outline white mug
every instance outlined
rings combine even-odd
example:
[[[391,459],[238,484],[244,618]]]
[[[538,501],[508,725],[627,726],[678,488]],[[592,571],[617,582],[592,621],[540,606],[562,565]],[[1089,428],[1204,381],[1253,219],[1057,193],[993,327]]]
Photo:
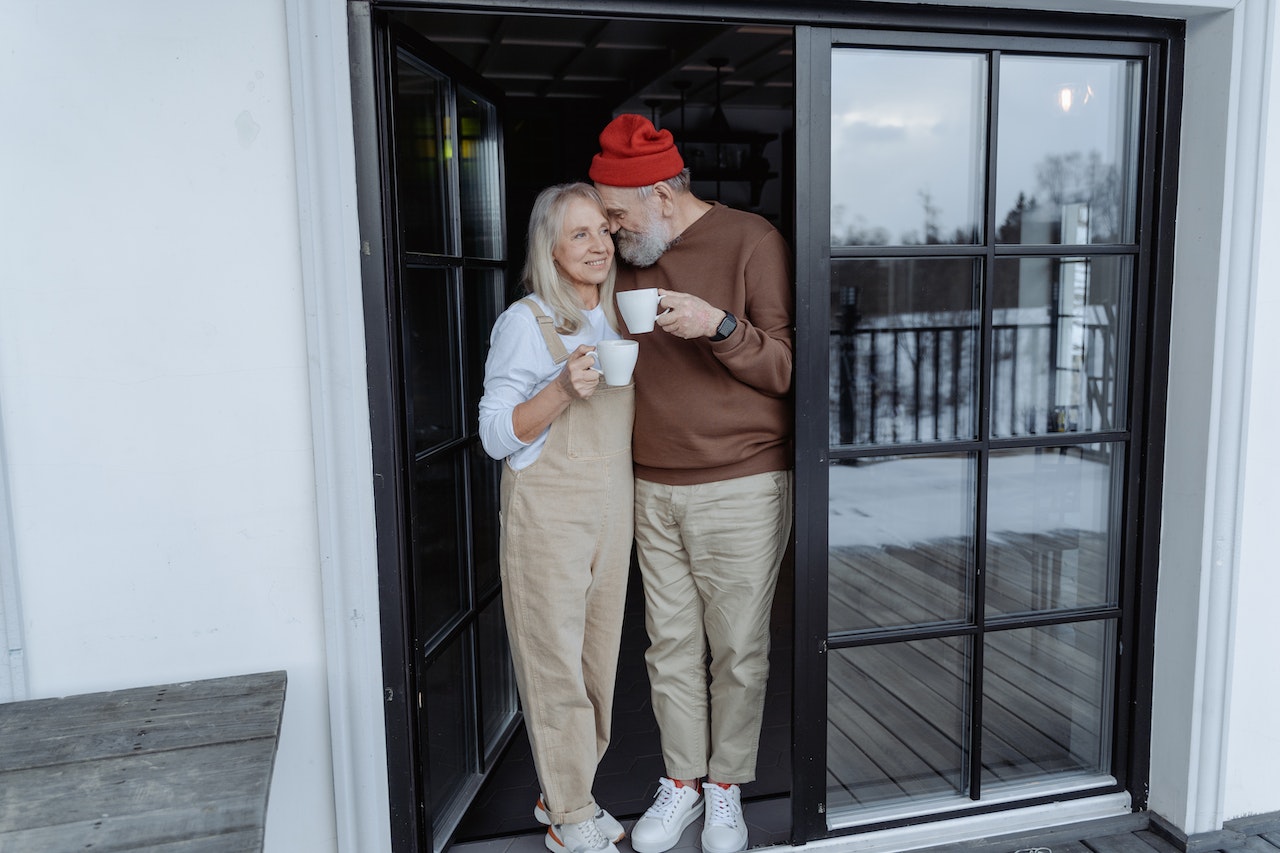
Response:
[[[606,384],[613,386],[626,386],[631,380],[638,355],[638,342],[622,339],[599,340],[593,353],[600,364],[600,368],[592,368],[603,374]]]
[[[617,303],[629,332],[633,334],[646,333],[653,330],[660,303],[660,299],[657,288],[647,288],[630,291],[620,291],[615,294]]]

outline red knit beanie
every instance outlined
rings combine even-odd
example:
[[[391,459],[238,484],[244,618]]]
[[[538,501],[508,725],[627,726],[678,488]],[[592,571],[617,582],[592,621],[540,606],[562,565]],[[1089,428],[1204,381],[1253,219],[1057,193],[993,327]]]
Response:
[[[656,129],[648,119],[636,114],[622,114],[611,121],[599,135],[601,151],[593,157],[589,175],[592,180],[603,185],[621,187],[637,187],[646,186],[674,177],[684,169],[684,163],[669,131]]]

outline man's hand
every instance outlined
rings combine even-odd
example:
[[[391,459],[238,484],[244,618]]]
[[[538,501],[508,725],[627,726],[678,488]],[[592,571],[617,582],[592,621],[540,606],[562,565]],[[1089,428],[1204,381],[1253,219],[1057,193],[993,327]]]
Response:
[[[691,339],[714,336],[719,325],[726,315],[724,310],[712,306],[704,300],[691,294],[659,289],[659,307],[667,310],[656,318],[656,324],[667,332],[684,339]]]

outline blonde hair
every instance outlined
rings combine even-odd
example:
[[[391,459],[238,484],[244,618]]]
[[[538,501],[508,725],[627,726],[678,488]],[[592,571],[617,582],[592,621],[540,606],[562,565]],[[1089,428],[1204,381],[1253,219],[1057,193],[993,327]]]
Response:
[[[579,182],[556,185],[543,190],[534,202],[528,229],[528,248],[521,281],[527,291],[541,298],[551,309],[558,333],[570,335],[578,333],[585,321],[582,305],[573,287],[560,272],[554,261],[553,253],[560,238],[569,204],[576,199],[586,199],[598,208],[602,216],[607,218],[603,201],[594,187],[589,184]],[[613,297],[617,267],[611,263],[607,277],[600,287],[600,299],[609,326],[616,331],[618,327]]]

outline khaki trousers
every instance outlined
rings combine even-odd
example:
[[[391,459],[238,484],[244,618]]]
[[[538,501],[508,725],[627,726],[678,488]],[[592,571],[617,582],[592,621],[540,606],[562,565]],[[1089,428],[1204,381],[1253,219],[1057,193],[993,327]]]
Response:
[[[769,666],[770,614],[780,566],[791,531],[793,475],[788,470],[693,486],[668,486],[637,479],[635,532],[646,605],[646,624],[651,644],[645,655],[667,775],[676,779],[708,778],[720,782],[740,784],[754,780]]]
[[[549,816],[554,824],[576,823],[594,816],[597,808],[591,791],[597,766],[609,743],[613,698],[632,542],[633,477],[630,444],[634,413],[634,385],[615,388],[601,384],[588,400],[576,400],[552,425],[544,448],[535,463],[517,472],[504,465],[501,483],[501,531],[500,556],[504,611],[534,761]]]

